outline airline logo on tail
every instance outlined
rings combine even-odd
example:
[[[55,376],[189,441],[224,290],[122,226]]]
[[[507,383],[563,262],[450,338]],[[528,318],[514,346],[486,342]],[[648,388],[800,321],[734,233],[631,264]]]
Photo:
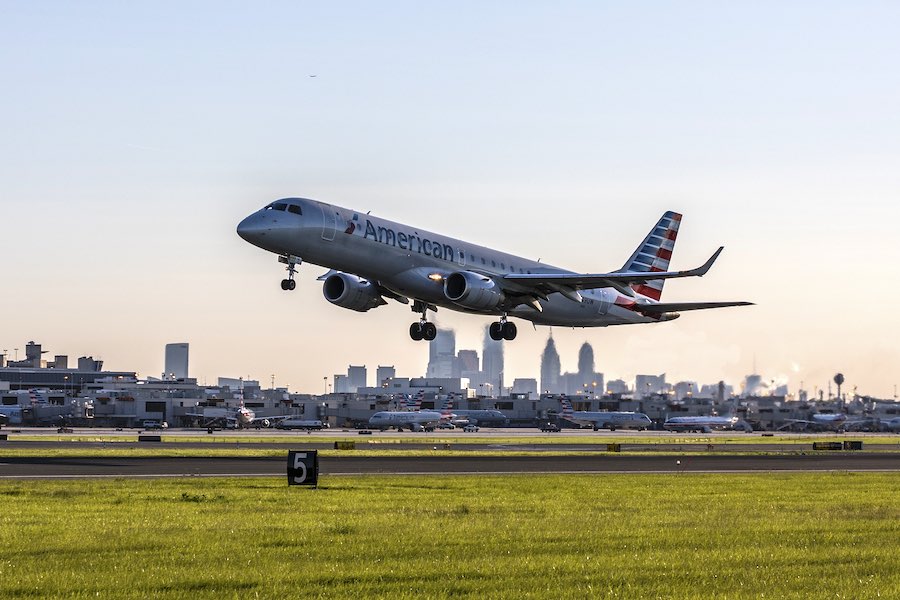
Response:
[[[453,409],[453,402],[454,394],[450,392],[447,396],[441,409],[441,414],[443,419],[451,419],[455,417],[452,411]]]
[[[417,411],[421,410],[422,403],[424,399],[424,391],[421,390],[416,394],[414,396],[411,394],[406,395],[406,402],[405,409],[411,411]]]
[[[572,405],[564,395],[559,398],[563,408],[561,415],[564,419],[570,420],[574,417],[574,413]]]
[[[648,235],[623,268],[623,271],[634,272],[664,272],[668,271],[682,215],[671,211],[667,211]],[[632,285],[632,289],[637,293],[657,301],[661,299],[664,279],[646,281],[646,283]]]

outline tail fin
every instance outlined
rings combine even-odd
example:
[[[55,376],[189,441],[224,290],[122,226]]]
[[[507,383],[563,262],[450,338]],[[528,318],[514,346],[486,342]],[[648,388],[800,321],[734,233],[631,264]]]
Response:
[[[561,416],[567,420],[571,420],[574,415],[572,404],[570,403],[568,399],[565,395],[561,395],[560,399],[563,409]]]
[[[668,270],[682,215],[672,211],[667,211],[661,218],[623,267],[621,271],[632,272],[664,272]],[[659,279],[631,286],[635,292],[657,301],[661,298],[664,280]]]
[[[421,407],[424,397],[424,390],[420,390],[415,396],[411,395],[407,395],[406,410],[415,411],[419,411]]]
[[[452,412],[453,408],[453,400],[454,396],[453,393],[449,393],[446,398],[443,404],[441,409],[442,417],[448,419],[454,416]]]

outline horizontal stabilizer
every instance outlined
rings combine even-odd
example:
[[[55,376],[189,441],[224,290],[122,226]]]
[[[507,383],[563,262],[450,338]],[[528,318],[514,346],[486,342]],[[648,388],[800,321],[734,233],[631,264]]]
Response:
[[[673,312],[677,312],[739,306],[744,306],[755,305],[751,302],[741,301],[735,301],[731,302],[683,302],[643,304],[634,305],[634,310],[644,314],[659,314]]]

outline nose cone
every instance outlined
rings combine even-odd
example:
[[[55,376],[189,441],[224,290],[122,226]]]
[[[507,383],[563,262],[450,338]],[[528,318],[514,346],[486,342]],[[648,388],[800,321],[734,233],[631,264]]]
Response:
[[[261,246],[269,227],[264,222],[258,213],[254,213],[242,220],[237,227],[237,234],[246,241],[257,246]]]

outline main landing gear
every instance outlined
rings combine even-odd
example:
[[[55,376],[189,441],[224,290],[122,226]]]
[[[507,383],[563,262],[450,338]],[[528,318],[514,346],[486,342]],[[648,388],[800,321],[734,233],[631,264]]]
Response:
[[[294,290],[296,287],[296,281],[293,279],[297,271],[296,266],[302,263],[302,259],[292,255],[280,255],[278,261],[286,265],[286,269],[289,276],[281,281],[281,289],[287,291]]]
[[[421,312],[421,317],[419,321],[415,322],[410,325],[409,334],[414,341],[419,341],[423,340],[430,341],[435,340],[437,331],[435,325],[427,320],[426,314],[429,307],[428,305],[419,301],[415,301],[412,310],[417,312]]]
[[[517,328],[515,323],[507,321],[506,315],[503,315],[499,321],[491,324],[489,330],[489,334],[492,339],[496,341],[504,340],[511,341],[515,339],[517,335]]]

